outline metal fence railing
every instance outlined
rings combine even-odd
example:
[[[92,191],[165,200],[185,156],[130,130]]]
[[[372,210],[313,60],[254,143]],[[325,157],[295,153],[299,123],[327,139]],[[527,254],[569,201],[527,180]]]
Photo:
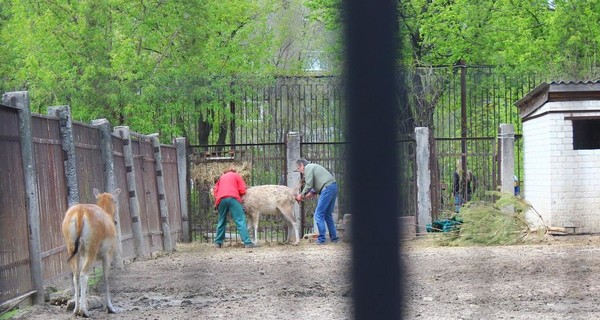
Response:
[[[414,128],[422,126],[429,127],[436,141],[432,156],[437,166],[437,172],[432,172],[432,181],[436,183],[432,190],[439,202],[435,207],[435,215],[452,208],[452,176],[458,158],[466,157],[468,167],[478,178],[477,196],[484,199],[486,190],[494,190],[497,184],[497,144],[495,140],[500,123],[513,123],[518,138],[521,131],[521,124],[515,102],[542,80],[535,76],[511,77],[500,73],[491,67],[457,65],[437,68],[418,68],[407,75],[407,86],[408,96],[406,109],[399,113],[398,152],[401,165],[400,194],[398,198],[402,199],[400,216],[416,215],[416,190],[414,142]],[[284,143],[287,132],[294,131],[302,134],[302,156],[312,161],[323,165],[333,171],[340,186],[338,205],[340,214],[349,213],[345,166],[346,154],[346,126],[346,114],[342,83],[339,77],[283,77],[253,85],[247,81],[232,89],[235,94],[223,95],[220,105],[225,106],[228,115],[220,130],[205,131],[210,148],[233,149],[235,145],[255,145],[258,149],[261,144]],[[309,202],[303,204],[306,232],[311,231],[313,204]],[[517,177],[521,176],[522,153],[517,139],[516,149],[517,161]],[[271,162],[256,156],[252,162],[272,166]],[[272,157],[282,157],[280,151],[269,150]],[[374,177],[386,168],[369,168],[374,171]],[[377,148],[377,142],[373,141],[373,148]]]

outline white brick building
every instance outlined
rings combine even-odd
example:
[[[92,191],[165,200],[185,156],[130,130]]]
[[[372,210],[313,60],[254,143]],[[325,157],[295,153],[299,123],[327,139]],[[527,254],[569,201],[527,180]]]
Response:
[[[523,125],[524,153],[524,197],[550,226],[566,227],[568,231],[578,233],[600,233],[600,82],[553,82],[549,84],[543,83],[517,102]],[[534,212],[528,212],[528,219],[537,226],[541,221]]]

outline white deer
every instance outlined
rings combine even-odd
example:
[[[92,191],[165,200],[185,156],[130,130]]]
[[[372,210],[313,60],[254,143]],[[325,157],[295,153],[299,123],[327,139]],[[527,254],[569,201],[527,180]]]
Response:
[[[261,185],[248,188],[246,193],[243,197],[243,205],[245,213],[248,219],[248,230],[252,227],[254,236],[254,242],[257,243],[258,225],[260,214],[267,215],[281,215],[288,227],[288,241],[293,234],[295,238],[293,244],[298,246],[300,238],[300,226],[294,214],[294,205],[297,203],[295,198],[298,193],[298,189],[291,188],[286,186],[278,185]]]

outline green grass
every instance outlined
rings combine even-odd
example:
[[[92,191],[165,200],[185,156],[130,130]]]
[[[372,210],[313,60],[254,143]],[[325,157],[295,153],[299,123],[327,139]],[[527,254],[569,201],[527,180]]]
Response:
[[[4,313],[0,314],[0,320],[6,320],[11,319],[16,316],[26,311],[27,310],[23,309],[16,308]]]
[[[101,282],[103,278],[103,274],[102,270],[104,270],[100,267],[96,267],[98,268],[93,268],[93,273],[90,273],[88,283],[89,288],[98,291],[97,287]]]

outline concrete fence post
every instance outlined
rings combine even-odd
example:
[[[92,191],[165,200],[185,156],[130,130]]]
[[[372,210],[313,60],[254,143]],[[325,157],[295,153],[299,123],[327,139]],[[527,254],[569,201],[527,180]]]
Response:
[[[34,304],[44,304],[44,292],[41,249],[40,228],[40,209],[36,167],[34,159],[34,152],[31,120],[30,99],[27,91],[22,91],[18,92],[11,92],[3,94],[2,99],[2,104],[14,107],[18,109],[20,145],[21,149],[21,159],[23,164],[25,197],[29,235],[29,253],[32,287],[36,291],[32,296],[32,300]]]
[[[186,138],[182,137],[174,138],[174,144],[176,148],[177,158],[177,167],[179,187],[179,196],[181,215],[182,224],[183,242],[191,242],[192,240],[190,232],[190,220],[188,214],[188,194],[187,165]]]
[[[300,159],[301,155],[301,135],[297,132],[289,132],[287,135],[286,151],[287,173],[287,186],[296,189],[300,192],[301,184],[301,176],[299,172],[296,172],[296,160]],[[305,222],[305,218],[301,215],[300,206],[296,202],[294,205],[294,215],[299,222],[300,220],[299,233],[300,237],[303,237]],[[288,234],[288,240],[292,235]]]
[[[426,232],[426,225],[432,223],[432,219],[431,186],[430,151],[429,136],[430,133],[429,128],[425,127],[415,127],[416,149],[417,177],[417,225],[418,233],[422,233]]]
[[[113,129],[116,135],[120,137],[123,141],[123,150],[126,174],[127,185],[128,193],[127,193],[131,219],[134,244],[134,251],[137,258],[144,258],[143,232],[140,217],[140,208],[136,191],[136,178],[134,160],[132,151],[130,130],[128,126],[118,126]]]
[[[70,107],[68,106],[52,106],[47,109],[48,115],[56,117],[59,119],[59,126],[63,156],[65,175],[67,186],[67,203],[69,207],[80,202],[79,189],[78,185],[76,157],[75,145],[73,137],[73,128]]]
[[[157,184],[159,207],[161,219],[161,227],[163,234],[163,247],[166,252],[172,252],[174,248],[174,245],[172,241],[169,222],[169,215],[165,189],[162,161],[162,156],[158,134],[157,133],[146,136],[151,140],[153,149],[155,164],[155,172]]]
[[[500,179],[501,191],[514,194],[514,178],[515,170],[514,165],[515,161],[514,144],[515,140],[514,131],[514,126],[511,124],[501,124],[499,128],[499,136],[498,136],[500,147]]]
[[[118,185],[116,180],[116,176],[114,166],[114,160],[111,127],[109,121],[106,119],[98,119],[92,121],[92,125],[96,126],[99,130],[100,134],[100,141],[102,162],[104,166],[104,191],[108,192],[112,192],[117,189]],[[122,240],[120,217],[119,206],[116,206],[115,219],[117,234],[117,243],[114,258],[114,266],[121,271],[124,267],[122,256],[122,245],[121,238]]]

